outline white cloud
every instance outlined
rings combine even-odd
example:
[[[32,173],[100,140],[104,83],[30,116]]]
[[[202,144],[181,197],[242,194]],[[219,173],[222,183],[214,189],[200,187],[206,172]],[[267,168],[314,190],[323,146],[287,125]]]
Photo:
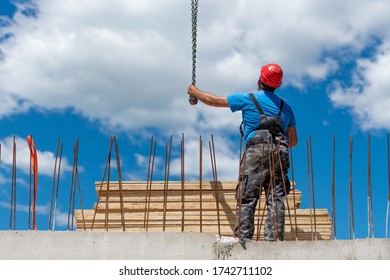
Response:
[[[0,44],[4,59],[0,65],[0,81],[2,85],[2,116],[24,111],[31,106],[46,110],[71,108],[90,119],[97,120],[116,128],[133,129],[153,126],[174,128],[196,123],[196,114],[206,111],[202,109],[193,110],[185,101],[187,97],[185,92],[191,76],[190,13],[190,4],[183,1],[109,1],[76,0],[62,1],[36,0],[36,6],[39,10],[36,18],[17,13],[12,24],[2,29],[2,33],[12,33],[12,37]],[[348,46],[357,50],[363,48],[372,33],[379,35],[389,21],[384,13],[387,2],[383,1],[370,2],[362,1],[355,3],[335,1],[295,1],[291,3],[276,1],[265,5],[257,1],[219,1],[199,2],[198,51],[198,82],[201,87],[209,87],[224,95],[234,90],[249,90],[255,87],[259,66],[269,61],[279,61],[286,69],[286,84],[302,85],[302,81],[325,79],[329,73],[338,69],[339,65],[332,57],[323,57],[324,53]],[[16,109],[18,100],[24,101],[22,108]],[[374,9],[378,4],[382,5],[380,10]]]
[[[382,44],[379,48],[376,56],[372,59],[358,59],[357,66],[351,87],[346,87],[336,82],[334,90],[330,93],[330,97],[335,106],[342,107],[347,107],[351,112],[355,119],[356,124],[364,130],[375,129],[390,129],[390,112],[388,109],[390,105],[390,98],[388,92],[390,85],[388,73],[390,73],[390,44]]]

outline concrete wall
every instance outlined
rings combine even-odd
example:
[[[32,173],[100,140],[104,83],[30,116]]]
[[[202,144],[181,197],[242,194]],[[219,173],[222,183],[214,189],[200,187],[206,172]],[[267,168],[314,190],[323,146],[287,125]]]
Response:
[[[0,231],[0,259],[7,260],[103,260],[122,260],[126,259],[141,260],[216,260],[220,259],[241,260],[249,259],[284,260],[292,259],[299,260],[390,260],[390,239],[371,239],[324,241],[257,242],[247,242],[244,247],[237,243],[234,239],[226,237],[217,237],[212,234],[196,233],[168,233],[160,232],[152,233],[140,232],[136,233],[124,232],[98,232],[64,231],[60,232],[40,231]]]

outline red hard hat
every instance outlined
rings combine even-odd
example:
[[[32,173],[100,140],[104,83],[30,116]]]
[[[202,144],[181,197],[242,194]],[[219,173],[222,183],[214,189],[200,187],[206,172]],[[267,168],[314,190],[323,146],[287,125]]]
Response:
[[[261,68],[260,74],[259,81],[272,88],[277,88],[281,85],[283,76],[283,72],[281,67],[277,64],[267,64]]]

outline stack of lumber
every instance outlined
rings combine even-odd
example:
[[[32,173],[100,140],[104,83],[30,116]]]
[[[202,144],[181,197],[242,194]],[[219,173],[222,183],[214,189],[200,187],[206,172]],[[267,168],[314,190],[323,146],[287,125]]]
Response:
[[[76,222],[77,230],[109,231],[188,232],[202,232],[213,233],[225,236],[232,236],[236,217],[235,211],[236,207],[235,195],[237,182],[233,181],[204,181],[201,186],[197,181],[181,182],[177,181],[161,182],[111,182],[97,182],[95,186],[98,198],[93,210],[76,210]],[[327,209],[298,209],[301,203],[302,193],[294,187],[286,198],[285,235],[285,240],[329,240],[331,233],[331,222]],[[255,233],[254,240],[263,240],[263,226],[267,211],[266,210],[264,193],[262,194],[257,207],[255,219]]]

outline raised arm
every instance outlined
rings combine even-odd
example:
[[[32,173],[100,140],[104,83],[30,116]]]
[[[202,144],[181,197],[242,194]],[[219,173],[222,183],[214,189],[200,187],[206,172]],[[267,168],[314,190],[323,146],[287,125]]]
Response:
[[[227,98],[226,96],[218,96],[211,93],[206,92],[199,90],[196,86],[192,85],[190,85],[188,89],[188,94],[189,94],[195,97],[203,103],[210,106],[219,107],[229,107],[228,103]]]

